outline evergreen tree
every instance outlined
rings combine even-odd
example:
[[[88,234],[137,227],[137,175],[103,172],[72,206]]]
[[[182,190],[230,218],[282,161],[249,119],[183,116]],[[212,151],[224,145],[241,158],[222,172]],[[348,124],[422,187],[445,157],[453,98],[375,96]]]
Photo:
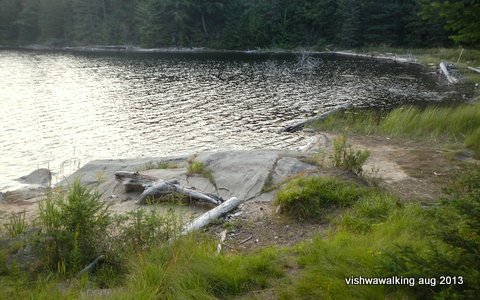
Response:
[[[435,20],[442,19],[445,23],[445,29],[451,33],[450,38],[457,43],[469,45],[480,45],[480,23],[479,19],[480,15],[480,0],[450,1],[434,1],[422,0],[421,2],[423,10],[422,11],[423,15],[426,19]]]

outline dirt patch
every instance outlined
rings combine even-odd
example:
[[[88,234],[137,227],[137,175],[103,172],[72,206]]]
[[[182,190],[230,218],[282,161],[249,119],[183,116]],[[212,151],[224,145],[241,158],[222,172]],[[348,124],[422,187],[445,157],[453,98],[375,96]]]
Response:
[[[208,230],[211,234],[219,235],[221,231],[227,230],[227,237],[224,243],[226,245],[223,249],[230,252],[242,252],[270,246],[291,246],[296,244],[301,241],[310,240],[314,237],[326,231],[327,223],[310,223],[300,222],[288,218],[281,215],[276,212],[276,206],[269,202],[258,202],[253,200],[244,204],[238,212],[233,214],[233,218],[228,219],[221,224],[210,226]]]
[[[428,142],[397,139],[391,139],[387,137],[377,136],[353,135],[348,137],[348,141],[356,148],[370,150],[370,157],[364,167],[366,177],[372,179],[377,177],[379,184],[398,196],[401,200],[408,201],[435,202],[443,194],[442,190],[468,163],[479,162],[471,158],[453,156],[444,150],[444,146]],[[332,142],[336,135],[329,133],[323,133],[322,136],[327,138],[328,142],[324,143],[328,148],[323,151],[329,151],[332,147]]]

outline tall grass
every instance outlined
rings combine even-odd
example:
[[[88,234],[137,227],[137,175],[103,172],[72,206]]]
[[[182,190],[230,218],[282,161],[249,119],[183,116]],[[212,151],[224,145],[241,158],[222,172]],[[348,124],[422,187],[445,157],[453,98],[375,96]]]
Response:
[[[480,128],[480,104],[475,105],[462,105],[454,107],[428,107],[423,110],[412,106],[399,108],[392,111],[381,124],[380,128],[384,133],[395,135],[408,135],[425,136],[433,139],[444,138],[448,138],[462,141],[476,130]]]
[[[26,214],[25,210],[24,212],[16,213],[12,213],[8,219],[8,222],[3,225],[9,237],[13,238],[23,233],[27,230],[28,225],[25,218]]]
[[[244,293],[251,290],[266,288],[269,284],[269,280],[280,277],[283,273],[278,250],[272,249],[266,249],[259,252],[246,255],[232,255],[226,254],[216,255],[216,243],[205,236],[191,235],[176,240],[173,242],[151,250],[144,256],[140,257],[132,263],[132,272],[125,291],[113,295],[112,299],[205,299],[226,298]]]
[[[439,142],[452,141],[462,143],[467,147],[473,151],[476,156],[480,157],[480,103],[470,105],[466,104],[446,107],[430,106],[423,109],[412,106],[408,106],[397,108],[386,114],[381,112],[369,111],[356,111],[343,114],[335,114],[331,116],[324,121],[309,125],[313,128],[319,130],[331,130],[343,132],[350,132],[368,134],[380,134],[398,137],[408,137],[425,139]]]

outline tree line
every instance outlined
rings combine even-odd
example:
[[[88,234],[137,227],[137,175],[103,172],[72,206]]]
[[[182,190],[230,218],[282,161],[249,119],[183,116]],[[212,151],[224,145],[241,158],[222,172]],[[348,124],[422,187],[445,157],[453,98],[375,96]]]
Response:
[[[329,46],[358,47],[369,45],[414,46],[446,46],[454,44],[480,45],[480,23],[477,19],[480,14],[480,0],[460,1],[400,0],[299,0],[295,1],[285,0],[0,0],[0,45],[22,45],[36,43],[53,46],[71,45],[116,44],[140,45],[146,47],[203,47],[237,49],[314,47],[321,49]]]

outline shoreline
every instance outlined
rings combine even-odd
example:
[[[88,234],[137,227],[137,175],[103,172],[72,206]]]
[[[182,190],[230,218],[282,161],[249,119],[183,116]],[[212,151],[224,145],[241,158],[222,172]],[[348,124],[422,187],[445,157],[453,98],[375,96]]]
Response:
[[[74,46],[54,47],[38,45],[16,46],[6,46],[0,45],[0,50],[12,50],[43,51],[74,52],[87,53],[108,53],[157,54],[210,54],[230,54],[263,55],[298,55],[304,53],[311,55],[335,55],[345,57],[351,57],[384,61],[390,61],[398,63],[419,65],[425,67],[419,60],[411,55],[398,55],[394,53],[382,54],[377,54],[359,53],[354,50],[323,51],[309,50],[263,49],[233,50],[234,49],[217,49],[201,47],[176,47],[154,48],[143,48],[139,46],[123,45],[103,45],[81,46]]]

